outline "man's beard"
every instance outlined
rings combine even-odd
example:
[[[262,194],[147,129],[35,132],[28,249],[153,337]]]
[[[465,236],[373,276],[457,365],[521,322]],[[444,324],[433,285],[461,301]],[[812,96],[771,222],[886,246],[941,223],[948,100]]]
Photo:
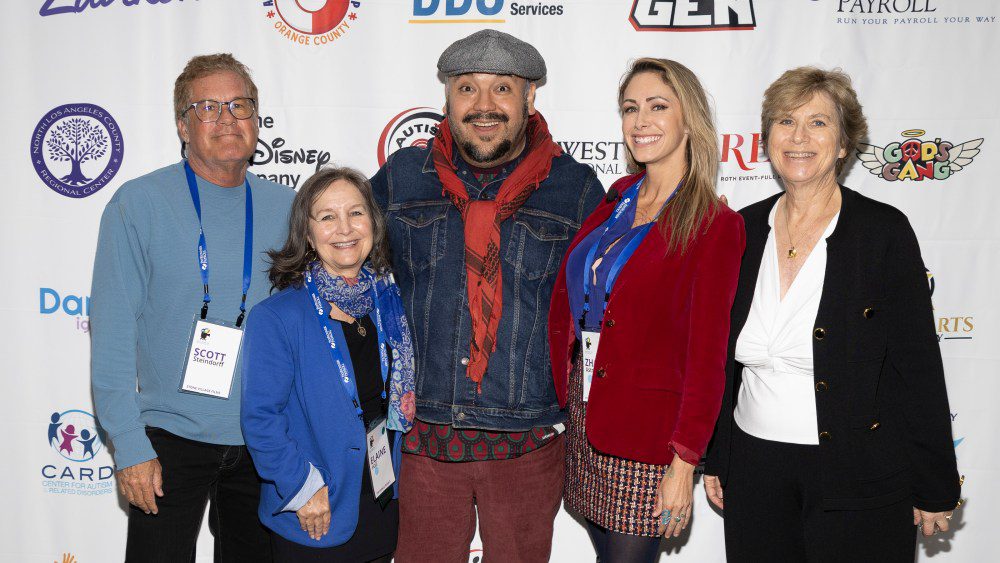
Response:
[[[492,149],[478,146],[470,139],[464,137],[463,132],[458,129],[453,129],[453,134],[457,143],[471,160],[478,164],[495,162],[510,152],[515,145],[519,145],[524,140],[528,118],[528,106],[526,102],[523,107],[523,126],[516,133],[513,139],[509,138],[504,139]],[[462,119],[462,123],[467,124],[474,129],[473,121],[479,120],[498,121],[502,123],[508,123],[510,119],[507,115],[497,112],[487,112],[485,113],[472,113],[467,115]]]

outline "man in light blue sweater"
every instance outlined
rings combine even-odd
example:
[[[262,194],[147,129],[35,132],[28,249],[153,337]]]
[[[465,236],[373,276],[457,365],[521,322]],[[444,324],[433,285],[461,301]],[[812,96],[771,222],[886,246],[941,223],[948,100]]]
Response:
[[[206,342],[241,335],[232,327],[242,321],[243,311],[269,295],[266,251],[284,244],[293,190],[246,173],[257,139],[257,90],[245,66],[228,54],[193,57],[175,83],[174,106],[179,137],[186,145],[188,159],[125,183],[109,202],[102,217],[92,285],[92,384],[98,418],[113,446],[119,488],[130,504],[126,560],[143,562],[192,560],[206,502],[211,501],[210,527],[215,537],[216,561],[270,561],[269,537],[257,518],[259,481],[243,442],[240,426],[240,371],[235,361],[221,361],[218,351],[205,353]],[[230,360],[238,358],[238,345],[225,349]],[[201,375],[216,367],[211,384]],[[194,324],[202,318],[217,324]]]

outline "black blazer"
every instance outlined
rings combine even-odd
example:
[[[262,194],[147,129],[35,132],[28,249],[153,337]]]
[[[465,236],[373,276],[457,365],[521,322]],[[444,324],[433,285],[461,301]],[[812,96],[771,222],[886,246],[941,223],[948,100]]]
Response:
[[[941,357],[934,325],[930,293],[917,239],[903,212],[841,186],[842,204],[837,226],[827,240],[827,267],[813,337],[815,395],[822,471],[820,476],[826,509],[867,509],[886,505],[909,497],[916,508],[936,512],[953,510],[961,495],[951,431],[951,421]],[[727,365],[727,380],[723,403],[706,464],[706,474],[719,476],[725,486],[730,465],[740,461],[729,457],[733,417],[743,366],[734,360],[735,343],[748,317],[763,252],[770,229],[767,218],[781,193],[740,210],[748,233],[731,320]]]

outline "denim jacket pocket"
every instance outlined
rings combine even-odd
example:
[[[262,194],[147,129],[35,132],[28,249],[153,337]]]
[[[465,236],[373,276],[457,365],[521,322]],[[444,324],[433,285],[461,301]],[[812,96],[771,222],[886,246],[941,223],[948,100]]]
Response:
[[[522,208],[513,215],[514,227],[505,254],[505,259],[517,272],[522,273],[528,280],[537,280],[552,274],[557,270],[562,259],[562,255],[567,246],[571,230],[570,224],[564,219],[545,212]]]
[[[390,228],[403,229],[403,236],[399,238],[405,241],[406,248],[394,249],[395,252],[405,252],[406,259],[401,262],[406,264],[415,272],[426,270],[444,256],[446,249],[446,233],[448,209],[452,206],[449,202],[434,201],[436,202],[412,202],[404,204],[395,210],[390,207],[388,215],[392,219]]]

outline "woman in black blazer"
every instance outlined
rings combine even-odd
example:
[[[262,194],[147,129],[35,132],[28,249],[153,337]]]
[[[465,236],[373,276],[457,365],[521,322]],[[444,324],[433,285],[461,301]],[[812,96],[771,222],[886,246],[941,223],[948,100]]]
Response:
[[[926,536],[947,529],[960,494],[945,381],[925,272],[915,234],[902,212],[836,184],[844,162],[868,128],[847,74],[800,67],[785,73],[765,93],[762,116],[763,143],[786,191],[743,209],[747,240],[731,320],[726,391],[706,465],[705,488],[711,502],[724,511],[728,561],[914,561],[916,524]]]

